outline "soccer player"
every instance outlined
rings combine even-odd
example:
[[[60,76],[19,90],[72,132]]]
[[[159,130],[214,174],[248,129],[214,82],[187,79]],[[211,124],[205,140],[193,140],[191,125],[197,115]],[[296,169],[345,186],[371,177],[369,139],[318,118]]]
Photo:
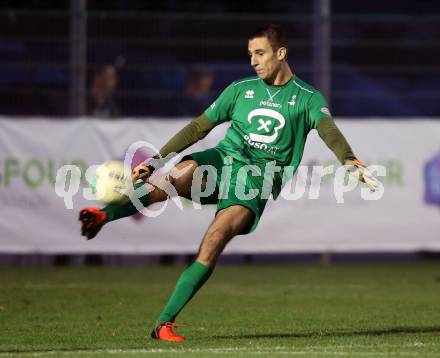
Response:
[[[377,184],[353,153],[348,143],[335,125],[325,100],[318,90],[301,80],[291,69],[287,61],[288,51],[287,41],[280,28],[272,24],[256,31],[249,36],[248,47],[250,63],[258,76],[241,79],[230,84],[203,114],[191,122],[173,137],[160,151],[162,158],[173,152],[178,153],[205,137],[215,126],[226,121],[232,122],[225,137],[216,147],[186,156],[175,167],[184,174],[174,178],[170,175],[165,178],[174,185],[179,196],[190,198],[193,176],[197,167],[203,165],[212,165],[218,172],[214,195],[200,199],[202,203],[217,203],[217,211],[202,240],[195,262],[182,273],[169,300],[160,314],[151,334],[153,338],[168,341],[183,341],[184,337],[174,331],[176,317],[209,278],[221,253],[230,240],[236,236],[250,233],[255,229],[265,208],[267,198],[262,193],[266,175],[254,175],[259,171],[254,169],[252,175],[243,176],[243,166],[252,164],[263,173],[268,162],[275,162],[277,166],[297,168],[301,160],[307,135],[312,130],[316,128],[320,136],[342,164],[358,170],[360,180],[365,181],[371,190],[375,190]],[[86,208],[81,211],[82,234],[92,240],[104,224],[137,213],[135,206],[130,201],[122,205],[110,205],[102,209]],[[166,200],[169,194],[158,187],[140,199],[146,205]],[[272,192],[275,199],[280,192],[283,183],[288,179],[282,172],[274,172]],[[153,168],[147,164],[140,164],[133,172],[133,180],[146,179],[152,172]],[[220,185],[221,174],[224,167],[231,171],[231,179],[227,189]],[[247,192],[258,190],[258,195],[244,199],[237,188],[244,185]]]

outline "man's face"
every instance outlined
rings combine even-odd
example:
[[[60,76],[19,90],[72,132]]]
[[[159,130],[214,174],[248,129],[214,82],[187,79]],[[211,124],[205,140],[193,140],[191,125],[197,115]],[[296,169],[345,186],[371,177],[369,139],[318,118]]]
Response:
[[[278,52],[280,51],[274,52],[270,43],[266,37],[260,37],[249,40],[248,47],[248,51],[250,58],[251,65],[255,70],[259,78],[266,80],[274,78],[278,72],[281,66],[284,56]]]

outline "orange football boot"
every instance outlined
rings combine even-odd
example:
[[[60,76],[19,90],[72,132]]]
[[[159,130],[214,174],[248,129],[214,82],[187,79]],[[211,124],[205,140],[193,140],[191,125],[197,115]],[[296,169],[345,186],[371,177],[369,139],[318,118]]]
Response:
[[[179,342],[186,341],[184,337],[177,334],[173,331],[173,328],[176,328],[186,326],[183,324],[177,324],[173,322],[158,322],[157,328],[156,326],[151,333],[151,338],[155,339],[172,342]]]
[[[93,239],[97,234],[105,223],[106,222],[107,214],[103,210],[96,208],[85,208],[80,211],[79,220],[82,224],[81,231],[81,235],[86,237],[87,240]]]

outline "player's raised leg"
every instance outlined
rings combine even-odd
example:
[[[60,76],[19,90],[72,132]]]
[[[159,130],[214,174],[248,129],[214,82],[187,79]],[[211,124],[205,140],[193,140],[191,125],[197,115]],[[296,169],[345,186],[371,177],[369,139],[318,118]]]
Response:
[[[207,231],[200,246],[196,261],[183,272],[178,280],[174,290],[166,305],[161,313],[157,322],[151,334],[152,338],[169,341],[184,341],[183,337],[177,334],[172,330],[177,326],[174,322],[177,316],[185,306],[209,278],[216,264],[218,258],[227,244],[233,237],[247,229],[253,223],[254,213],[249,209],[240,205],[233,205],[218,212],[214,220]]]
[[[143,206],[146,207],[154,203],[163,201],[168,198],[168,193],[161,189],[160,183],[164,181],[169,181],[174,187],[178,195],[188,197],[191,192],[192,178],[197,165],[196,161],[188,160],[177,164],[175,168],[176,175],[172,173],[162,176],[158,176],[150,181],[154,188],[151,192],[139,198]],[[81,234],[88,239],[93,239],[105,223],[116,220],[132,215],[139,212],[130,200],[123,204],[110,204],[102,209],[96,208],[85,208],[80,211],[79,219],[82,223]]]

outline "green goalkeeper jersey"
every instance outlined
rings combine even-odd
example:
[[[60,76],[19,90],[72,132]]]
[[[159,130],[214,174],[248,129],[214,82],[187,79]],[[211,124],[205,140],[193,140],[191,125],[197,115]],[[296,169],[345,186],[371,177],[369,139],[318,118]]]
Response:
[[[215,124],[232,121],[224,139],[218,143],[217,148],[236,159],[252,164],[260,164],[275,161],[278,166],[292,166],[296,169],[301,161],[307,136],[310,130],[316,128],[318,121],[323,118],[332,118],[326,103],[321,93],[295,75],[288,82],[281,86],[272,86],[257,77],[245,78],[234,82],[226,88],[216,100],[205,112],[206,117]]]

